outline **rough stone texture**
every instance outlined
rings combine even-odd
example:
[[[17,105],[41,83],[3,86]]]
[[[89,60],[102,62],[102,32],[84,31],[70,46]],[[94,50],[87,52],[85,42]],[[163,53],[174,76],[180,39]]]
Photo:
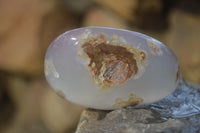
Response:
[[[13,118],[14,114],[13,112],[16,111],[16,108],[14,104],[13,103],[12,99],[11,99],[7,90],[8,89],[7,80],[4,75],[0,73],[0,131],[2,131],[5,127],[6,125],[10,123],[12,119],[10,118]]]
[[[102,6],[107,8],[113,11],[117,14],[128,20],[133,19],[134,19],[133,16],[134,16],[133,11],[134,8],[138,6],[138,0],[126,0],[126,2],[122,2],[119,0],[94,0],[92,0],[98,4],[102,5]]]
[[[122,3],[120,0],[109,0],[111,1],[103,0],[92,0],[110,11],[117,16],[123,18],[122,20],[128,20],[129,24],[131,23],[128,28],[128,29],[136,31],[147,34],[163,42],[171,48],[175,53],[178,57],[181,67],[182,74],[184,79],[188,81],[196,83],[200,83],[200,62],[199,64],[200,56],[200,46],[199,48],[200,28],[199,24],[200,22],[200,11],[199,5],[200,5],[198,0],[189,0],[177,1],[165,0],[167,1],[157,0],[152,1],[144,0],[128,0]],[[113,25],[119,22],[113,21],[114,24],[104,25],[107,26]],[[99,20],[98,23],[102,24]]]
[[[170,18],[170,27],[168,31],[166,33],[166,37],[164,41],[175,53],[177,56],[180,63],[183,77],[185,80],[190,81],[197,83],[200,83],[200,61],[199,63],[200,57],[200,49],[199,45],[200,41],[200,25],[199,27],[200,21],[200,14],[193,14],[185,12],[178,10],[176,10],[171,13]]]
[[[41,66],[40,61],[41,59],[39,51],[39,47],[37,45],[39,40],[38,35],[41,19],[53,6],[52,2],[45,2],[39,3],[39,1],[38,0],[34,1],[30,1],[22,0],[18,1],[12,0],[1,0],[0,3],[0,16],[1,20],[0,31],[0,53],[4,56],[0,56],[0,67],[1,69],[5,69],[8,71],[19,71],[17,72],[24,71],[31,71],[36,72]]]
[[[90,9],[86,15],[83,21],[83,26],[96,26],[111,27],[115,28],[128,29],[127,23],[117,15],[112,12],[111,12],[108,10],[107,10],[100,8],[92,8],[94,9]]]
[[[199,133],[200,131],[200,90],[200,86],[188,84],[181,81],[178,87],[175,92],[163,100],[153,104],[144,106],[136,107],[130,107],[125,109],[121,109],[112,111],[106,111],[87,109],[83,111],[76,133],[135,133],[178,133],[176,132],[185,133]]]
[[[0,16],[1,20],[0,31],[0,69],[7,72],[12,73],[16,73],[34,75],[41,74],[43,67],[43,58],[47,47],[54,38],[58,35],[67,30],[75,28],[75,24],[73,15],[65,11],[58,7],[55,0],[36,0],[32,1],[28,0],[22,0],[18,1],[12,0],[0,0]]]
[[[62,0],[60,1],[63,6],[69,10],[69,11],[79,15],[84,15],[88,10],[89,9],[93,6],[93,2],[90,0],[83,0],[85,1],[81,0]]]
[[[75,129],[79,119],[80,114],[82,110],[82,107],[71,103],[65,100],[54,93],[49,87],[44,79],[45,78],[37,79],[24,79],[26,78],[16,76],[16,77],[11,76],[11,77],[4,75],[4,78],[8,79],[6,84],[8,93],[8,97],[15,108],[3,106],[0,108],[5,107],[5,109],[1,109],[0,114],[1,115],[0,119],[0,132],[3,133],[65,133],[65,132],[69,133],[73,133]],[[1,124],[2,119],[5,124]],[[0,101],[0,105],[2,105],[1,103]],[[6,113],[6,109],[8,109]],[[7,118],[9,121],[7,122]],[[1,116],[6,116],[4,117]]]
[[[129,22],[132,26],[133,27],[137,27],[148,30],[163,30],[165,27],[166,29],[167,21],[167,17],[168,10],[166,10],[165,3],[164,1],[160,0],[155,0],[151,1],[147,0],[126,0],[126,2],[122,2],[121,0],[92,0],[99,4],[108,9],[112,11],[117,15],[125,20],[129,21]]]
[[[92,0],[101,2],[101,4],[96,4],[90,3],[90,0],[61,0],[0,0],[0,133],[74,133],[73,129],[76,125],[69,124],[70,118],[74,123],[79,115],[79,111],[74,111],[79,107],[64,101],[52,92],[43,79],[39,76],[32,77],[32,74],[43,74],[43,60],[46,49],[52,40],[60,34],[68,30],[80,27],[88,18],[88,14],[93,14],[92,11],[108,16],[109,22],[112,17],[117,18],[106,26],[117,25],[121,22],[126,23],[125,27],[154,37],[168,45],[178,56],[181,66],[183,76],[187,80],[200,83],[199,76],[199,59],[199,44],[200,40],[199,19],[199,0],[191,0],[175,1],[183,6],[182,11],[177,11],[177,7],[170,11],[170,15],[169,32],[163,32],[143,30],[139,30],[136,25],[129,25],[130,21],[138,20],[133,11],[139,9],[136,1],[140,1],[145,5],[139,16],[141,20],[146,20],[145,16],[141,17],[141,13],[146,13],[146,10],[155,5],[157,9],[151,11],[159,14],[158,10],[163,11],[163,7],[156,3],[164,0],[157,0],[153,1],[145,0],[128,0],[121,2],[121,0]],[[178,121],[184,121],[184,124],[199,126],[199,118],[191,123],[192,119],[200,116],[194,115],[195,116],[183,119],[178,119]],[[101,114],[100,118],[103,122],[107,113],[90,110],[91,113]],[[127,128],[126,133],[132,132],[133,128]],[[22,73],[26,73],[28,77],[23,77]],[[90,24],[97,23],[91,19]],[[144,26],[149,25],[151,27],[148,20]],[[165,123],[169,124],[171,120],[166,120]],[[159,122],[156,127],[163,128],[161,127]],[[186,14],[185,9],[191,11]],[[112,3],[111,4],[103,3],[103,1]],[[146,5],[144,1],[148,1],[149,4]],[[176,2],[172,0],[165,0],[167,1]],[[103,23],[103,20],[97,24]],[[157,125],[152,122],[151,125]],[[184,133],[190,133],[188,130]],[[59,4],[56,2],[64,2]],[[77,14],[79,15],[77,20]],[[167,35],[165,39],[165,34]]]
[[[42,106],[42,114],[41,116],[45,124],[49,130],[53,133],[63,133],[75,129],[75,125],[77,125],[81,112],[83,109],[83,107],[81,107],[72,103],[57,95],[52,90],[48,89],[42,101],[43,101]]]

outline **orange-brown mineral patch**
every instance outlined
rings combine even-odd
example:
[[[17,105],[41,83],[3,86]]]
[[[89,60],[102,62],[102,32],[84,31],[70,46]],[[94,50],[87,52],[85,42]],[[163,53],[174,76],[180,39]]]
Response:
[[[51,74],[51,73],[55,76],[53,77],[59,78],[59,74],[56,70],[54,65],[51,60],[45,60],[45,75],[47,76]]]
[[[147,42],[148,45],[151,50],[151,53],[154,55],[162,55],[162,52],[160,47],[158,43],[157,45],[157,43],[153,41],[148,39]]]
[[[145,52],[143,51],[139,51],[139,50],[129,46],[121,45],[120,43],[116,43],[116,41],[107,41],[106,36],[102,34],[99,34],[99,35],[95,37],[93,36],[89,36],[87,40],[84,40],[84,42],[81,46],[81,48],[84,54],[81,55],[87,55],[86,59],[88,57],[90,61],[88,65],[90,69],[93,79],[94,82],[99,85],[103,88],[108,88],[125,83],[126,81],[132,77],[132,76],[137,74],[139,70],[139,67],[138,62],[145,60],[147,56]]]
[[[50,73],[49,67],[50,63],[48,60],[45,60],[45,74],[47,77]]]
[[[143,51],[140,51],[141,60],[145,60],[147,58],[147,54]]]
[[[138,97],[136,97],[136,95],[132,93],[129,95],[129,99],[126,101],[124,101],[120,98],[115,99],[115,104],[112,106],[115,108],[121,108],[131,106],[135,106],[141,104],[143,101],[143,99]]]

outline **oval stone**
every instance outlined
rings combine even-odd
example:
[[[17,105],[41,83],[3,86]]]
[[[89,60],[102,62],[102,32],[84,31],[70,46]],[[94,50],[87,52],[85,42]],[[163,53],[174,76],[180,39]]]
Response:
[[[159,41],[143,34],[126,30],[102,27],[86,27],[65,32],[53,41],[46,53],[44,70],[46,78],[48,82],[54,91],[66,99],[72,102],[86,107],[98,109],[107,110],[152,103],[163,99],[174,91],[178,83],[180,75],[179,72],[179,64],[175,55],[169,48]]]

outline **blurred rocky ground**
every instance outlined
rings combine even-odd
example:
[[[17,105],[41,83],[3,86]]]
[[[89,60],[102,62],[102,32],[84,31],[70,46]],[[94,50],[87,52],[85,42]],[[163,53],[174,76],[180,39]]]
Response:
[[[79,124],[77,128],[76,133],[200,133],[200,101],[200,86],[189,84],[186,82],[180,81],[178,86],[176,90],[172,94],[160,101],[149,105],[140,106],[136,107],[131,107],[109,111],[89,109],[85,109],[82,114],[80,120]]]
[[[44,78],[43,73],[43,64],[45,52],[51,41],[60,34],[68,30],[84,26],[104,26],[127,29],[137,31],[154,37],[163,42],[173,50],[177,56],[181,65],[182,75],[184,79],[195,83],[200,83],[200,2],[197,0],[155,0],[151,1],[147,0],[128,0],[124,1],[118,0],[17,0],[0,0],[0,133],[71,133],[75,131],[80,114],[83,108],[77,105],[72,104],[64,100],[51,91]]]

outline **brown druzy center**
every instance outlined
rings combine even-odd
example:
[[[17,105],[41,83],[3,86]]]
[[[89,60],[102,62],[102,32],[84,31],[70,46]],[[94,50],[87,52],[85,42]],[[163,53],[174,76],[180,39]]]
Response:
[[[90,63],[88,65],[90,68],[91,72],[92,72],[95,79],[102,78],[108,83],[119,84],[125,83],[133,74],[136,75],[138,71],[137,63],[135,57],[134,59],[134,54],[130,52],[127,48],[119,45],[115,45],[103,43],[97,44],[99,43],[93,44],[89,43],[91,42],[86,42],[86,43],[82,45],[83,50],[87,55],[90,59]]]
[[[128,64],[122,61],[118,60],[113,60],[115,61],[111,61],[105,71],[103,75],[103,77],[104,77],[106,81],[115,83],[116,84],[121,84],[125,82],[128,77],[126,76],[128,76],[129,66]]]

